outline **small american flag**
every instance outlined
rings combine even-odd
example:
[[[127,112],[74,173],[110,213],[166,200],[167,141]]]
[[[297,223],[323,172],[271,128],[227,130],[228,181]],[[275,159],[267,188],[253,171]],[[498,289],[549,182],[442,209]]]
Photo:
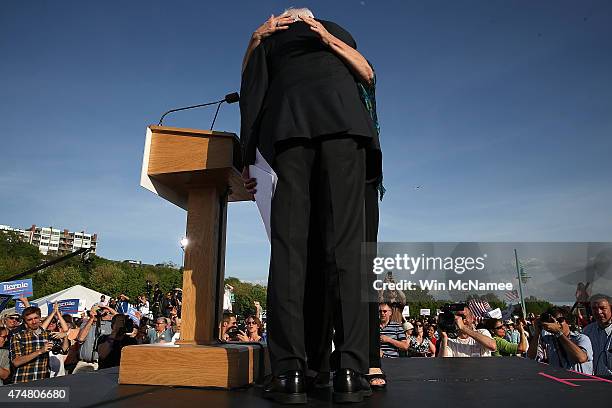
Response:
[[[480,323],[483,319],[488,317],[487,313],[491,310],[491,307],[487,301],[481,300],[471,299],[473,300],[468,301],[468,307],[474,316],[476,322]]]
[[[506,301],[509,303],[514,303],[518,301],[519,299],[518,291],[517,290],[513,290],[511,291],[507,291],[505,294]]]

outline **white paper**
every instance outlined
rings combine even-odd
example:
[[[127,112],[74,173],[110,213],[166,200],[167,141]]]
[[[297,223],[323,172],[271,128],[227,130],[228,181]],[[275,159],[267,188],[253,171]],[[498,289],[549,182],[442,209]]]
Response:
[[[249,176],[256,179],[257,183],[255,197],[256,203],[270,242],[271,240],[271,236],[270,221],[272,200],[277,182],[277,175],[257,149],[256,154],[256,160],[254,164],[249,166]]]
[[[499,307],[488,312],[488,314],[490,318],[501,319],[502,317],[502,313]]]
[[[410,313],[409,308],[409,306],[407,305],[405,306],[404,307],[402,312],[402,316],[407,317],[408,317]]]

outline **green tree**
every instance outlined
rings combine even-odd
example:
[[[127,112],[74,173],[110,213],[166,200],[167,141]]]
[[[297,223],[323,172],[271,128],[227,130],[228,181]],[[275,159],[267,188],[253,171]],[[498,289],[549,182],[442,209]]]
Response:
[[[36,273],[33,279],[34,289],[34,298],[37,298],[48,295],[75,285],[84,283],[79,269],[74,266],[61,266],[59,265],[44,271]]]
[[[42,263],[43,256],[36,247],[28,243],[22,241],[22,238],[15,231],[0,231],[0,280],[4,280],[12,276],[25,271],[41,263]]]
[[[89,278],[88,286],[93,289],[102,293],[106,293],[110,296],[116,296],[116,294],[126,291],[123,285],[125,273],[121,267],[116,264],[110,263],[104,263],[94,267]]]
[[[534,296],[530,296],[525,299],[525,305],[527,313],[533,313],[537,316],[553,306],[550,302],[539,299]],[[517,314],[520,314],[520,306],[517,304],[518,310]]]

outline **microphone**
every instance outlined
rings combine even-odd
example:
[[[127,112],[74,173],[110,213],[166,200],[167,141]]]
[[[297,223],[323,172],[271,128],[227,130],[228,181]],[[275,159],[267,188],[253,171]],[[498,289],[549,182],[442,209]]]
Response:
[[[172,109],[164,113],[161,117],[158,123],[158,126],[161,126],[166,115],[175,112],[185,110],[217,104],[217,108],[211,125],[210,130],[212,130],[218,114],[221,104],[224,102],[231,104],[239,101],[240,98],[238,92],[234,92],[226,95],[222,100],[206,103],[178,108]]]

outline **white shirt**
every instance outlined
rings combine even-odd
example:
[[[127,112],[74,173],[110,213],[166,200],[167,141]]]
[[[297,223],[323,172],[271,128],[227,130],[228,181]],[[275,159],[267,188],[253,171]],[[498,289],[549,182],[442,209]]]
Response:
[[[605,328],[602,329],[597,322],[592,322],[584,328],[583,332],[591,340],[593,355],[593,375],[603,375],[612,376],[612,353],[609,351],[612,346],[612,324],[610,324]]]
[[[471,337],[459,338],[453,339],[449,338],[447,341],[447,345],[444,356],[447,357],[486,357],[491,356],[491,351],[479,343]],[[490,338],[492,338],[487,329],[478,329],[477,332]]]

